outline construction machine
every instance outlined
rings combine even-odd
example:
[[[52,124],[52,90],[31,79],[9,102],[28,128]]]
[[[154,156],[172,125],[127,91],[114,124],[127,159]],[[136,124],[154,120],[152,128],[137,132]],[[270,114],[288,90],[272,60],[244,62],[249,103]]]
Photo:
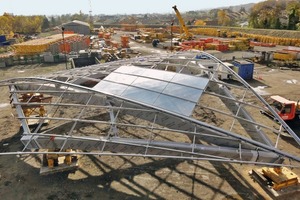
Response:
[[[283,97],[277,95],[269,97],[272,99],[272,103],[270,104],[281,118],[285,121],[297,119],[298,118],[299,120],[300,114],[300,105],[299,101],[293,101],[286,99]],[[272,114],[272,113],[267,110],[263,110],[262,113],[272,118],[274,118]]]
[[[188,28],[187,28],[183,19],[176,5],[175,5],[171,8],[173,8],[179,21],[181,29],[185,32],[182,34],[181,34],[180,38],[184,40],[192,40],[194,38],[193,34],[189,32]]]

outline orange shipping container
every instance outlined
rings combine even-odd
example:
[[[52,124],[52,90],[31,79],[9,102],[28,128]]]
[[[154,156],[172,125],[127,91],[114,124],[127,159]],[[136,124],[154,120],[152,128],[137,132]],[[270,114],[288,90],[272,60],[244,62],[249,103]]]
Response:
[[[70,43],[68,43],[62,44],[64,43],[60,44],[59,49],[61,53],[70,53],[71,51],[71,47]]]
[[[68,30],[66,30],[65,29],[64,34],[74,34],[74,31]]]

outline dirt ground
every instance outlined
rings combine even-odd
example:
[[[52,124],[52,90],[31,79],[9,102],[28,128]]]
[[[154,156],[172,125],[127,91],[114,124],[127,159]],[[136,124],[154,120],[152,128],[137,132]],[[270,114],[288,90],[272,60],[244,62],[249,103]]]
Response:
[[[148,159],[132,157],[88,156],[80,156],[80,168],[74,173],[60,173],[44,176],[39,175],[41,159],[39,156],[0,156],[0,199],[4,200],[19,199],[45,199],[49,200],[86,199],[208,199],[272,199],[247,173],[257,166],[199,161],[192,161],[169,159]],[[296,100],[300,99],[299,89],[300,79],[300,72],[285,70],[274,69],[264,66],[256,65],[254,79],[249,83],[263,95],[278,94],[290,99]],[[0,152],[21,150],[23,146],[20,142],[19,121],[14,118],[15,113],[10,106],[8,89],[2,87],[0,98]],[[14,77],[31,76],[65,69],[65,64],[48,66],[44,65],[18,66],[0,69],[0,80]],[[297,195],[290,195],[288,199],[297,199]],[[295,173],[300,175],[300,169],[295,169]]]

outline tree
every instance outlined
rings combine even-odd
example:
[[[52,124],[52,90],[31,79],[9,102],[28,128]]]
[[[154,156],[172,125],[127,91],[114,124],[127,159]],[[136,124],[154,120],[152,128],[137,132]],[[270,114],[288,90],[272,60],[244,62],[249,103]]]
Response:
[[[57,26],[56,22],[56,18],[55,20],[54,16],[51,17],[51,22],[50,23],[52,27],[53,27]]]
[[[224,10],[222,10],[220,9],[217,14],[218,16],[218,24],[222,26],[226,26],[230,25],[230,20],[229,16],[228,16],[226,11]]]
[[[290,4],[289,2],[287,6],[288,18],[288,24],[287,29],[292,30],[298,29],[297,28],[297,26],[296,26],[299,21],[300,7],[300,3],[296,2],[290,2]]]
[[[246,13],[246,11],[245,7],[241,7],[239,11],[241,14],[242,12]]]
[[[77,13],[73,15],[72,15],[71,19],[72,17],[72,20],[76,20],[88,22],[89,20],[89,15],[85,14],[80,11],[79,14]]]
[[[6,13],[5,12],[3,16],[0,16],[0,22],[1,26],[0,30],[0,34],[10,34],[12,32],[13,28],[13,20],[14,22],[13,16],[9,15],[11,14]]]
[[[50,23],[47,17],[45,16],[43,17],[42,30],[44,31],[50,28]]]
[[[209,11],[209,17],[213,20],[217,20],[218,18],[218,10],[217,9],[213,9]]]
[[[12,29],[12,27],[11,26],[8,18],[4,16],[0,16],[0,23],[1,25],[0,34],[8,34]]]
[[[271,0],[267,0],[262,2],[261,2],[254,5],[251,10],[249,18],[249,23],[250,27],[257,28],[267,28],[278,29],[285,28],[293,30],[297,29],[297,24],[299,20],[300,6],[300,2],[298,1]],[[287,24],[281,23],[281,19],[285,19],[286,15],[288,19],[288,20]]]
[[[275,25],[274,28],[277,29],[281,29],[281,23],[279,18],[278,17],[275,21]]]

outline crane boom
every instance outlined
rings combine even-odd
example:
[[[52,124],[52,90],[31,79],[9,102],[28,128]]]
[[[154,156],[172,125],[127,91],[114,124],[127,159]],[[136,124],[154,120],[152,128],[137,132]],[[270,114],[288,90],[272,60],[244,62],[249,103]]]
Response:
[[[187,27],[186,26],[184,21],[176,5],[175,5],[171,8],[173,8],[179,21],[180,25],[183,30],[185,35],[182,37],[185,39],[190,39],[188,40],[192,39],[193,35],[189,32]]]

